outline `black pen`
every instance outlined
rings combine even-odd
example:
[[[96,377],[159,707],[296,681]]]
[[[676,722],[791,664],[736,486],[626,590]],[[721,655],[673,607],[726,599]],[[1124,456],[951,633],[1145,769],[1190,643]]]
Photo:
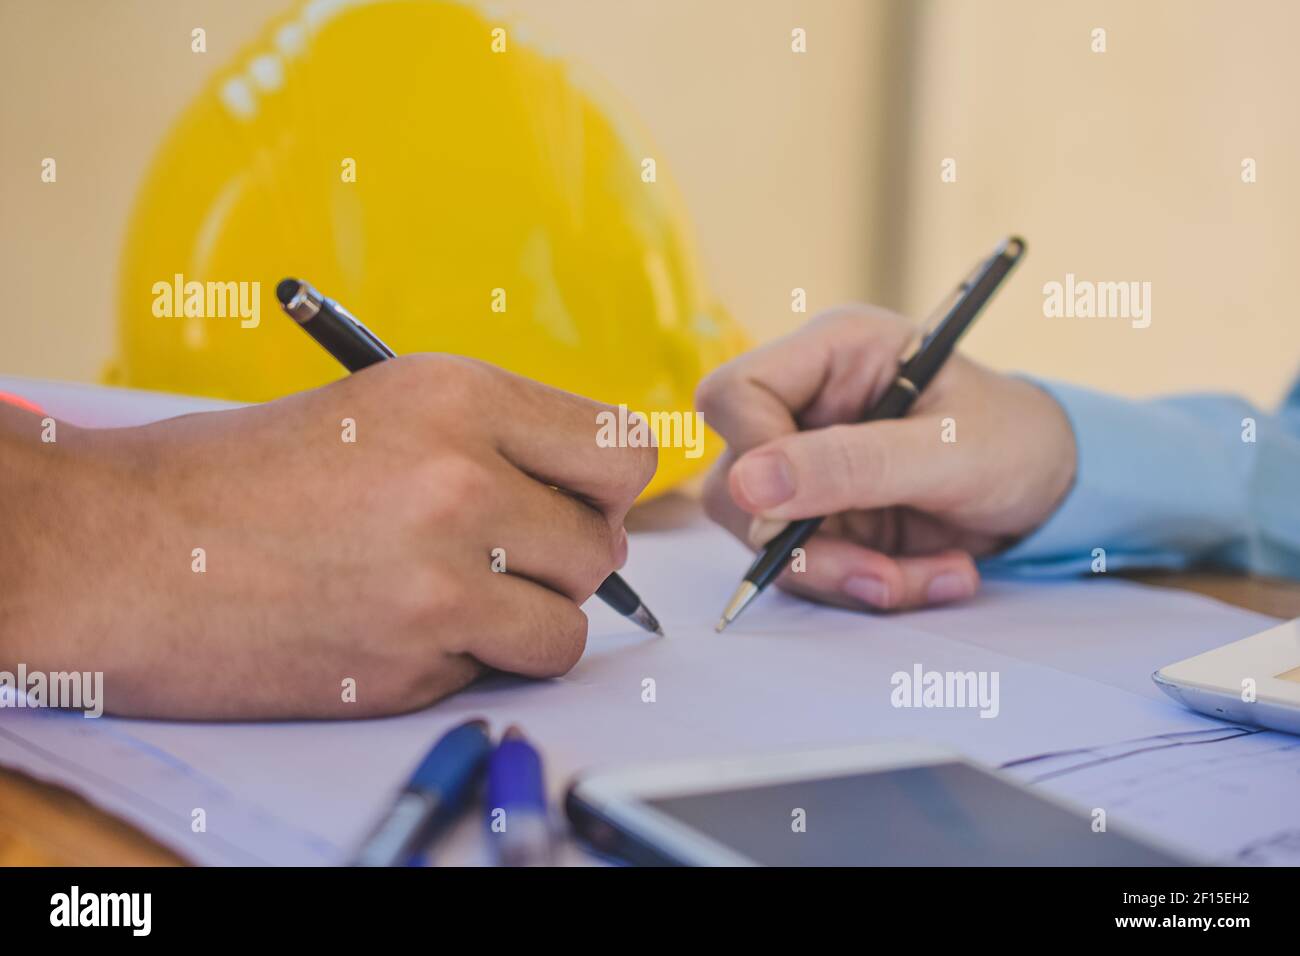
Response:
[[[970,275],[936,311],[932,321],[909,357],[901,360],[896,378],[881,398],[863,417],[862,422],[903,418],[915,400],[942,367],[953,351],[957,341],[970,325],[1023,254],[1025,245],[1022,239],[1011,236],[1003,242],[989,259],[981,261]],[[824,518],[816,517],[791,522],[761,549],[724,611],[715,629],[721,633],[783,571],[794,550],[804,544],[817,530]]]
[[[307,283],[287,277],[277,285],[277,296],[283,310],[350,372],[355,372],[384,360],[395,357],[395,353],[372,332],[338,303],[323,296]],[[658,621],[632,588],[616,573],[611,573],[594,593],[614,609],[647,631],[662,636],[664,632]]]

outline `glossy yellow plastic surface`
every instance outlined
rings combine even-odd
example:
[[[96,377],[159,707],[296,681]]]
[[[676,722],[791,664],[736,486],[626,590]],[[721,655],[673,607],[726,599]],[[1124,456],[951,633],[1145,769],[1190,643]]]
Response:
[[[640,412],[692,410],[692,390],[703,374],[744,347],[743,335],[703,289],[679,200],[658,157],[627,116],[604,108],[572,66],[516,40],[514,23],[487,18],[470,6],[433,0],[345,3],[315,1],[277,22],[214,79],[178,120],[144,180],[131,220],[120,277],[118,356],[106,376],[115,384],[249,401],[264,400],[336,379],[342,369],[278,310],[274,286],[284,276],[300,277],[343,304],[398,352],[437,351],[475,356],[547,383]],[[191,283],[261,283],[256,303],[240,315],[205,296],[202,316],[161,289]],[[660,450],[660,470],[648,493],[665,490],[708,462],[721,443],[710,433],[700,458],[679,447]],[[656,159],[653,182],[647,182],[646,158]]]

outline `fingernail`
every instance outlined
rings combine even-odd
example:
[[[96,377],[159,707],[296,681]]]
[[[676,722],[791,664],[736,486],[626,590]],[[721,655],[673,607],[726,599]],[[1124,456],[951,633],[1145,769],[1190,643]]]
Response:
[[[756,516],[752,521],[747,535],[750,545],[756,548],[760,548],[767,544],[773,537],[788,525],[788,522],[774,519],[769,519],[762,516]]]
[[[939,575],[931,581],[927,589],[927,601],[931,603],[943,603],[971,597],[973,590],[967,577],[955,572],[947,572]]]
[[[887,608],[890,604],[890,593],[888,585],[883,581],[877,578],[864,576],[855,576],[845,579],[842,585],[842,590],[851,597],[855,599],[879,608]]]
[[[628,539],[628,534],[625,528],[621,528],[618,542],[615,549],[616,565],[617,568],[622,568],[626,562],[629,550]]]
[[[738,483],[751,504],[759,509],[772,507],[790,499],[795,493],[794,479],[788,460],[778,451],[747,456],[738,461],[734,467]]]

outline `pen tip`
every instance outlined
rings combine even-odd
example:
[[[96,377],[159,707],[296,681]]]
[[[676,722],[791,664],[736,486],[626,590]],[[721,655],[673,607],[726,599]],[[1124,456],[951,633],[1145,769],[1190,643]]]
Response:
[[[742,611],[755,599],[759,592],[758,586],[748,580],[744,580],[726,606],[718,623],[715,628],[715,632],[720,633],[739,616]]]
[[[658,620],[644,604],[639,604],[635,610],[628,617],[646,632],[663,636],[663,632]]]

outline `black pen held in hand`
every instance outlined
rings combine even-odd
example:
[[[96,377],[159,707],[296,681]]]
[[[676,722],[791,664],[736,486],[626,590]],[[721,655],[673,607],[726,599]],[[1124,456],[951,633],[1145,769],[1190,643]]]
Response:
[[[287,277],[277,285],[277,296],[284,311],[350,372],[355,372],[384,360],[395,357],[394,353],[372,332],[338,303],[323,296],[307,283]],[[663,636],[663,631],[658,621],[632,588],[616,573],[611,573],[594,593],[610,606],[646,631]]]
[[[864,422],[904,417],[922,390],[926,388],[953,352],[957,341],[975,319],[1023,254],[1025,245],[1019,237],[1010,237],[1002,242],[992,256],[980,262],[970,275],[938,309],[911,355],[901,360],[896,378],[881,398],[863,417]],[[781,574],[796,548],[801,547],[817,530],[824,518],[815,517],[792,521],[761,549],[724,610],[715,630],[721,632],[742,613],[749,604]]]

